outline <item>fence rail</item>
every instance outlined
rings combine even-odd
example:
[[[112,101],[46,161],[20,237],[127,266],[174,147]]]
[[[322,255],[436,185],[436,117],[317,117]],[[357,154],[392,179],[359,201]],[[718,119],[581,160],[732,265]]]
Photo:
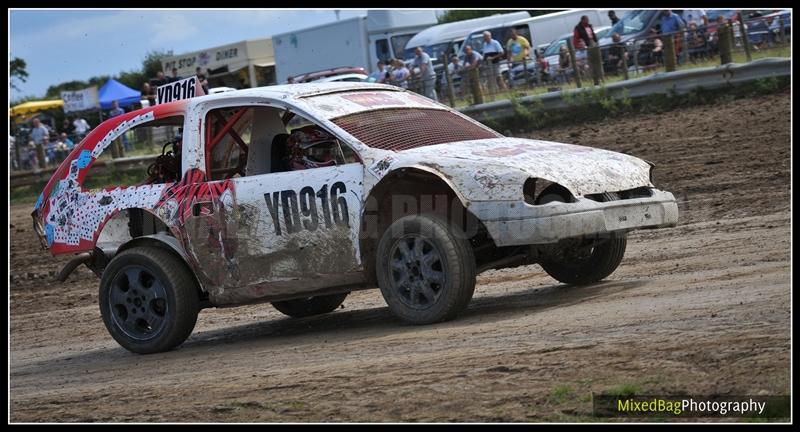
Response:
[[[158,155],[151,155],[139,156],[105,160],[103,159],[97,160],[92,167],[92,174],[98,174],[103,175],[113,171],[116,172],[123,172],[137,170],[145,168],[155,161]],[[10,174],[10,183],[12,189],[18,187],[42,184],[48,181],[52,174],[56,171],[57,167],[51,167],[39,170],[35,170],[15,171]]]
[[[660,72],[645,77],[611,83],[604,87],[609,97],[618,98],[625,96],[631,99],[670,92],[677,94],[685,94],[697,88],[712,89],[738,85],[766,78],[786,77],[791,75],[791,60],[783,58],[766,58],[743,64],[735,64],[670,72]],[[494,120],[515,115],[512,100],[503,100],[466,107],[458,110],[480,121],[490,119]],[[545,109],[559,109],[568,107],[566,99],[588,89],[572,89],[519,98],[517,102],[524,105],[540,101]]]
[[[743,19],[737,15],[699,26],[691,25],[673,32],[643,31],[636,37],[610,34],[601,39],[602,45],[586,46],[573,46],[571,38],[557,40],[543,52],[534,52],[528,57],[512,61],[504,58],[495,62],[480,60],[475,64],[466,64],[463,57],[445,53],[435,67],[436,77],[424,79],[415,74],[401,81],[387,81],[387,83],[400,86],[456,107],[571,88],[579,88],[646,76],[653,73],[699,68],[719,64],[750,62],[754,58],[785,57],[791,46],[790,21],[784,17],[754,17]]]

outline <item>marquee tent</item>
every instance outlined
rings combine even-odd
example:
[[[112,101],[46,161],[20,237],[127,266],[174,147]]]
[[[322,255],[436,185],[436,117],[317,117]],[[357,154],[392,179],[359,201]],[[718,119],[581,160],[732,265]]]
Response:
[[[125,108],[136,103],[139,103],[141,99],[141,92],[130,88],[119,82],[113,79],[111,79],[99,89],[98,93],[100,104],[102,109],[111,109],[113,101],[117,100],[120,107]]]

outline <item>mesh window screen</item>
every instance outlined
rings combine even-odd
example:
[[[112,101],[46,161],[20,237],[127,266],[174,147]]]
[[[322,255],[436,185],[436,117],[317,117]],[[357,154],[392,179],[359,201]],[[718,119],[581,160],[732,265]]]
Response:
[[[345,116],[332,120],[336,124],[368,146],[380,149],[398,151],[450,142],[467,140],[497,138],[502,136],[495,132],[477,125],[449,111],[425,109],[408,109],[401,108],[362,112]]]

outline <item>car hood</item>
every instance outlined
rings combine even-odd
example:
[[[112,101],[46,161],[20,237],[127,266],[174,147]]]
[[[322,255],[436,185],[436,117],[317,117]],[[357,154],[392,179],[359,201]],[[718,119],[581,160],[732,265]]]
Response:
[[[643,186],[652,186],[649,179],[650,164],[638,158],[624,154],[590,147],[536,140],[516,138],[498,138],[494,139],[463,141],[416,148],[400,152],[404,160],[417,160],[416,164],[432,168],[446,176],[469,199],[519,199],[524,181],[530,176],[558,183],[570,190],[575,195],[582,195],[625,190]]]

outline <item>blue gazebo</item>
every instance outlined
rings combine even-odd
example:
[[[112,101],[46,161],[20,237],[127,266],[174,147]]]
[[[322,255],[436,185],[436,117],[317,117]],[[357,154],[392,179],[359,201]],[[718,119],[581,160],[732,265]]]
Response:
[[[136,103],[139,103],[141,99],[141,92],[130,88],[119,82],[113,79],[109,79],[109,81],[100,88],[98,92],[98,96],[100,103],[102,109],[107,110],[111,108],[113,101],[117,100],[121,108],[126,108]]]

